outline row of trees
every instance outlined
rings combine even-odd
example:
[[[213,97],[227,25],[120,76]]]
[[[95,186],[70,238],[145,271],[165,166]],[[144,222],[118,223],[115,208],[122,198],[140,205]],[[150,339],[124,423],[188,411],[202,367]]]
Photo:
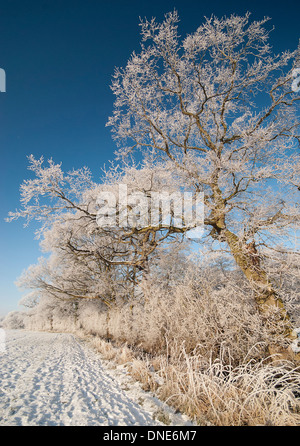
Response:
[[[163,224],[123,227],[117,226],[101,227],[97,224],[98,198],[102,191],[117,192],[119,183],[126,184],[129,191],[145,193],[187,191],[194,195],[204,193],[204,235],[198,243],[200,256],[204,247],[226,251],[252,287],[255,306],[267,322],[269,313],[276,314],[278,325],[288,338],[294,339],[293,323],[274,277],[287,266],[290,275],[294,270],[298,275],[298,253],[295,241],[299,227],[299,200],[300,172],[298,94],[292,87],[300,50],[274,55],[269,42],[268,19],[250,22],[250,15],[208,19],[193,33],[181,40],[178,34],[178,14],[174,12],[166,15],[162,23],[146,20],[141,22],[141,50],[139,54],[133,53],[125,67],[115,72],[111,88],[115,96],[114,111],[108,122],[119,149],[117,155],[120,163],[105,173],[100,183],[95,183],[86,168],[66,173],[50,159],[48,166],[31,156],[29,169],[36,175],[34,179],[25,181],[21,187],[22,208],[10,214],[9,220],[25,217],[28,223],[32,218],[41,222],[42,248],[52,254],[28,269],[20,279],[19,284],[34,291],[30,298],[33,303],[36,296],[49,295],[61,299],[99,299],[111,306],[119,300],[136,299],[136,286],[141,278],[149,273],[161,247],[171,250],[185,239],[190,228]],[[133,156],[137,150],[143,156],[140,165],[128,162],[128,155]],[[136,212],[128,206],[128,212]]]

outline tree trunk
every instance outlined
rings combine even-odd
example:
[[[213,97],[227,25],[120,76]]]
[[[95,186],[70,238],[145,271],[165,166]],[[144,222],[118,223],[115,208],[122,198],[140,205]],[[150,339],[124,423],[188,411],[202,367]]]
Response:
[[[232,254],[237,264],[252,285],[255,293],[255,300],[259,311],[268,325],[268,316],[275,311],[276,318],[275,322],[278,322],[278,331],[282,333],[290,342],[298,337],[295,333],[288,313],[285,308],[283,301],[277,295],[269,279],[267,274],[262,268],[257,254],[253,245],[246,245],[233,233],[225,228],[222,232],[228,244]],[[280,356],[280,359],[294,359],[299,360],[299,355],[294,354],[290,348],[285,350],[269,344],[268,349],[270,354]]]

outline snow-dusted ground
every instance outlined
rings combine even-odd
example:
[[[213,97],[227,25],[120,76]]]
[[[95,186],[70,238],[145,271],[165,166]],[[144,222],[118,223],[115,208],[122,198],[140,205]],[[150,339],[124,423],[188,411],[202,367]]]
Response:
[[[147,426],[164,425],[157,420],[157,414],[165,414],[171,421],[171,425],[192,425],[186,417],[176,414],[152,395],[141,390],[139,384],[134,382],[126,373],[124,368],[110,369],[107,362],[103,362],[98,354],[87,343],[70,334],[39,332],[28,332],[21,330],[5,330],[5,350],[0,353],[0,425],[32,425],[36,426],[59,425],[71,426],[77,425],[88,426],[93,425],[116,426]]]

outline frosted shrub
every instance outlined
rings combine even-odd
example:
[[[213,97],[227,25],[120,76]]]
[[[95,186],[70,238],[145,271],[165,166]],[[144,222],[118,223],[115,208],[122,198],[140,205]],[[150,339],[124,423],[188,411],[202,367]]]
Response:
[[[134,301],[109,309],[99,314],[87,306],[80,314],[79,319],[83,328],[101,336],[110,338],[121,343],[126,343],[152,355],[162,354],[177,357],[183,342],[187,352],[191,354],[197,347],[197,352],[202,354],[204,361],[217,357],[221,349],[226,352],[228,362],[239,363],[248,355],[250,350],[253,358],[261,357],[264,352],[269,335],[263,325],[261,318],[253,306],[249,291],[237,286],[232,280],[219,287],[218,281],[212,281],[210,277],[199,276],[200,271],[193,268],[193,274],[189,268],[183,276],[169,283],[157,281],[155,277],[149,278],[141,283],[140,287],[143,292],[143,298],[139,301]]]
[[[86,333],[99,336],[106,337],[106,333],[107,329],[106,325],[106,321],[107,313],[106,315],[107,307],[96,300],[87,300],[85,301],[80,301],[78,311],[78,327]]]
[[[144,348],[150,351],[166,351],[170,354],[176,354],[176,347],[184,343],[187,351],[191,352],[197,347],[203,356],[218,355],[220,348],[226,346],[230,352],[231,358],[237,361],[241,360],[248,352],[250,348],[264,341],[264,331],[260,319],[247,298],[243,294],[241,290],[236,290],[230,285],[220,290],[212,290],[208,293],[200,287],[195,289],[191,284],[177,284],[169,290],[162,290],[154,285],[150,286],[144,308],[140,306],[136,311],[136,319],[144,325],[144,330],[139,331],[143,337],[141,341]]]
[[[24,318],[25,320],[26,316],[25,313],[17,311],[13,311],[13,312],[8,313],[2,322],[2,326],[7,329],[24,329],[25,325]]]

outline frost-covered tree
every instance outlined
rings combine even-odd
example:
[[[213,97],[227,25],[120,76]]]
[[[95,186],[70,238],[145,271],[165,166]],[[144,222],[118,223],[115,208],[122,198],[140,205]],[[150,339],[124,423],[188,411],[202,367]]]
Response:
[[[167,225],[134,225],[134,218],[137,213],[133,204],[129,206],[130,201],[118,203],[119,198],[119,184],[125,185],[128,193],[142,193],[146,199],[149,193],[163,190],[174,191],[177,187],[172,177],[172,172],[164,166],[149,167],[145,162],[138,170],[135,165],[112,168],[105,173],[100,185],[92,181],[90,171],[86,168],[67,173],[63,172],[61,164],[55,164],[51,159],[45,167],[42,158],[38,160],[29,156],[29,169],[34,172],[35,178],[25,181],[21,186],[21,198],[22,208],[10,213],[8,220],[25,218],[27,224],[34,219],[41,223],[37,234],[41,239],[41,248],[46,253],[51,253],[46,257],[41,257],[36,265],[32,265],[23,273],[18,282],[20,288],[33,290],[25,300],[27,306],[31,306],[36,297],[54,297],[61,300],[98,299],[110,306],[121,300],[125,300],[134,296],[134,287],[144,273],[149,270],[149,264],[159,245],[176,243],[182,231]],[[131,223],[124,226],[117,224],[102,226],[98,222],[99,200],[102,192],[112,194],[116,199],[114,211],[126,207],[126,211],[131,218]]]
[[[210,17],[194,32],[181,39],[178,33],[178,14],[174,12],[166,15],[163,23],[157,23],[156,19],[141,21],[141,52],[133,53],[125,67],[116,70],[111,87],[115,96],[114,111],[108,122],[112,129],[114,138],[120,147],[119,157],[140,149],[145,155],[157,156],[172,164],[186,188],[204,192],[205,208],[205,224],[207,235],[228,249],[235,261],[254,288],[256,304],[263,316],[276,309],[280,322],[284,321],[287,336],[294,337],[288,314],[266,269],[266,259],[279,255],[287,250],[296,251],[291,235],[299,229],[299,161],[299,117],[297,107],[300,94],[292,89],[293,73],[297,58],[297,50],[274,54],[269,43],[268,18],[251,22],[249,13],[242,17],[235,15],[221,19]]]

